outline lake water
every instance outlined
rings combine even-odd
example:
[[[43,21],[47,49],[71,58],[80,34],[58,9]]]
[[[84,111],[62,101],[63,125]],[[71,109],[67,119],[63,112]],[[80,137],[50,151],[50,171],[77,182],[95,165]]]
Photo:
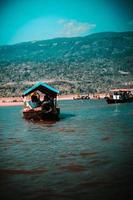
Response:
[[[0,195],[2,195],[2,200],[8,199],[21,200],[53,200],[57,199],[62,200],[72,200],[77,199],[88,200],[106,200],[129,199],[128,196],[132,194],[132,184],[133,172],[132,168],[133,160],[133,104],[108,105],[104,100],[95,100],[73,101],[59,101],[61,112],[61,119],[56,122],[35,123],[26,121],[22,118],[21,110],[22,106],[10,107],[0,107]]]

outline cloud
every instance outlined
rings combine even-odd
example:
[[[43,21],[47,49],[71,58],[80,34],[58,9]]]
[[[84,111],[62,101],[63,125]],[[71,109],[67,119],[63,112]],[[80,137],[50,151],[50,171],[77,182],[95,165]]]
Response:
[[[61,28],[59,32],[59,36],[62,37],[69,37],[82,36],[89,33],[90,31],[91,30],[95,28],[96,26],[95,24],[87,23],[77,22],[79,21],[73,20],[68,20],[60,19],[59,21],[58,19],[58,24],[59,24]]]

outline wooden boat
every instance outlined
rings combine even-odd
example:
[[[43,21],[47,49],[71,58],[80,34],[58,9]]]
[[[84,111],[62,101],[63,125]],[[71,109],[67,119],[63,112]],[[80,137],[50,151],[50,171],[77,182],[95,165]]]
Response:
[[[133,89],[112,89],[110,92],[109,96],[104,98],[106,99],[106,100],[108,104],[121,103],[129,103],[133,102]]]
[[[44,83],[40,82],[34,85],[30,88],[25,91],[24,92],[22,96],[24,101],[23,117],[28,120],[33,120],[37,121],[44,120],[57,120],[59,119],[60,109],[57,105],[57,94],[59,94],[59,90],[56,89]],[[38,92],[44,93],[43,94],[45,98],[46,98],[47,96],[47,100],[45,99],[46,100],[41,101],[40,98],[37,97]],[[32,101],[28,101],[27,102],[26,97],[32,94],[33,95],[31,99],[32,99]],[[34,99],[33,97],[34,95]]]
[[[73,97],[73,100],[89,100],[90,99],[89,95],[84,96],[82,95],[83,96],[78,95],[77,97]]]

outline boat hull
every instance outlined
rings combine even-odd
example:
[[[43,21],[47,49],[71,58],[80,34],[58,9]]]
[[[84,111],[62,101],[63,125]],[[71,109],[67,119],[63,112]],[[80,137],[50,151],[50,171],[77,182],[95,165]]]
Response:
[[[121,103],[132,103],[133,102],[133,98],[125,99],[117,99],[105,98],[108,104],[112,104]]]
[[[39,121],[48,120],[59,120],[60,109],[58,108],[54,111],[47,112],[42,110],[41,111],[39,110],[40,111],[31,110],[27,111],[23,111],[23,117],[27,120]]]

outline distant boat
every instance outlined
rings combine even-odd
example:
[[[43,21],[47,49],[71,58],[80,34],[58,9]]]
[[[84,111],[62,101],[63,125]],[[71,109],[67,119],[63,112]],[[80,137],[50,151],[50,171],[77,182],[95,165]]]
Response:
[[[59,94],[59,90],[56,89],[42,82],[38,82],[40,83],[37,83],[30,88],[25,91],[24,92],[22,95],[24,101],[24,105],[23,114],[24,118],[28,120],[48,120],[46,119],[54,120],[59,119],[60,109],[57,105],[57,95]],[[40,98],[40,94],[41,92],[44,96],[44,98],[41,102]],[[26,97],[30,97],[28,96],[30,95],[31,100],[29,101],[27,101]]]
[[[109,97],[105,97],[106,100],[108,104],[121,103],[129,103],[133,102],[133,89],[127,89],[123,88],[125,89],[112,89],[110,92]]]
[[[80,96],[78,93],[77,97],[73,97],[73,100],[89,100],[90,99],[89,95],[84,95]]]

